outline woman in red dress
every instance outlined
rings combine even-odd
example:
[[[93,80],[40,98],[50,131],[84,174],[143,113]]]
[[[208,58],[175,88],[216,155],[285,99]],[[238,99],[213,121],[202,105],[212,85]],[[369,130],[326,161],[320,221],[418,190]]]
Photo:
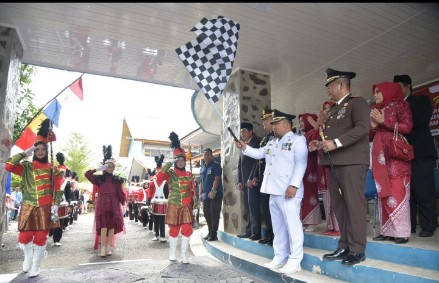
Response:
[[[302,202],[302,207],[301,212],[302,222],[305,228],[305,231],[312,232],[316,230],[317,225],[321,223],[322,219],[319,202],[317,186],[316,184],[317,180],[317,151],[310,152],[308,154],[307,166],[303,180],[304,188],[304,196]],[[300,128],[305,137],[308,145],[311,140],[317,140],[319,136],[318,127],[316,129],[312,124],[317,124],[318,117],[316,114],[304,113],[298,116]]]
[[[411,162],[392,157],[389,153],[389,146],[393,137],[395,124],[398,128],[398,131],[402,134],[407,134],[411,132],[412,128],[412,113],[409,105],[403,98],[402,89],[398,83],[384,82],[372,86],[375,103],[371,111],[371,132],[370,136],[373,140],[372,149],[372,173],[376,183],[378,194],[379,213],[381,221],[380,235],[374,238],[375,241],[381,241],[394,239],[395,243],[402,244],[407,243],[411,233],[410,210],[409,202],[410,194]]]
[[[98,198],[95,209],[95,225],[96,233],[100,236],[101,244],[100,256],[104,257],[108,255],[112,255],[112,248],[111,243],[113,243],[114,235],[124,231],[124,222],[122,212],[122,205],[124,205],[126,200],[126,196],[123,190],[123,184],[125,181],[123,178],[113,174],[115,167],[115,160],[111,158],[111,146],[105,147],[104,145],[104,151],[105,153],[103,166],[96,169],[89,170],[85,173],[85,177],[94,185],[98,185]],[[103,171],[102,175],[94,175],[98,171]]]

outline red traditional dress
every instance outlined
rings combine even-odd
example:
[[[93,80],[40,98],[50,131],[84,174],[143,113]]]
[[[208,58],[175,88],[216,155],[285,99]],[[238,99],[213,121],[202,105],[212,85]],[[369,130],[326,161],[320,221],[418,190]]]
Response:
[[[411,132],[412,128],[412,116],[409,104],[403,100],[403,96],[401,88],[398,83],[381,83],[373,86],[373,91],[377,87],[381,92],[383,96],[383,102],[373,107],[384,111],[384,123],[369,135],[373,138],[372,151],[372,170],[377,188],[379,200],[379,213],[381,220],[380,234],[384,236],[403,238],[408,238],[411,234],[410,209],[409,203],[410,195],[411,162],[391,157],[389,153],[389,146],[393,137],[394,126],[398,122],[398,129],[401,134],[406,134]]]
[[[94,185],[98,186],[98,195],[95,207],[95,225],[96,233],[100,235],[101,228],[115,229],[114,234],[116,234],[124,231],[124,223],[121,205],[124,205],[126,200],[126,196],[123,190],[123,182],[117,181],[118,178],[112,174],[105,173],[99,177],[93,174],[97,171],[94,169],[92,170],[88,170],[85,174],[86,178]]]
[[[302,202],[302,207],[301,211],[302,223],[306,225],[316,225],[321,223],[322,219],[319,202],[318,196],[317,181],[317,151],[312,152],[308,152],[307,167],[304,176],[303,180],[304,188],[304,196]],[[308,144],[313,140],[317,140],[319,137],[319,132],[308,122],[308,117],[312,117],[316,122],[318,118],[316,114],[305,113],[300,115],[299,114],[299,119],[302,119],[304,126],[304,135]]]

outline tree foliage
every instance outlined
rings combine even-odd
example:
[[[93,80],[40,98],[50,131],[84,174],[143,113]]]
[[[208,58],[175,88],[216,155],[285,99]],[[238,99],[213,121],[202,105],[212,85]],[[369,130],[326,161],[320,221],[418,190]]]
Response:
[[[36,72],[36,67],[26,64],[22,64],[20,67],[20,86],[19,93],[16,100],[15,104],[16,108],[15,114],[16,118],[15,120],[13,138],[14,142],[18,139],[24,129],[30,121],[35,115],[38,111],[38,109],[33,102],[35,95],[28,87],[32,81],[31,78]]]
[[[67,142],[65,147],[61,148],[61,150],[64,154],[66,158],[65,164],[72,172],[76,172],[78,176],[78,182],[83,182],[87,180],[84,175],[86,170],[92,167],[90,164],[93,158],[92,153],[88,146],[88,142],[83,134],[78,132],[72,132]]]

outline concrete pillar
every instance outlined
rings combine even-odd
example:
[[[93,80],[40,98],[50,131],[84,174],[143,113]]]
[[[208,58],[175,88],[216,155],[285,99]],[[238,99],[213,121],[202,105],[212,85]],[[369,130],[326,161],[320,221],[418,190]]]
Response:
[[[8,173],[5,169],[4,161],[10,157],[11,149],[14,144],[13,138],[13,134],[15,118],[15,102],[19,89],[20,74],[19,70],[23,54],[23,49],[16,30],[12,28],[0,26],[0,161],[0,217],[0,242],[4,231],[6,230],[5,224],[6,220],[4,202],[5,204],[6,182]]]
[[[267,75],[245,70],[239,69],[232,74],[226,87],[223,93],[223,117],[226,124],[231,128],[235,135],[239,138],[240,134],[240,122],[249,122],[253,124],[255,133],[261,138],[266,134],[263,128],[261,118],[262,112],[265,107],[271,107],[271,88],[270,77]],[[224,231],[233,234],[240,234],[244,232],[250,216],[245,213],[243,202],[243,193],[237,189],[238,176],[237,173],[240,150],[236,148],[234,140],[232,136],[227,129],[223,130],[221,138],[221,162],[223,170],[223,185],[224,189],[223,208]]]

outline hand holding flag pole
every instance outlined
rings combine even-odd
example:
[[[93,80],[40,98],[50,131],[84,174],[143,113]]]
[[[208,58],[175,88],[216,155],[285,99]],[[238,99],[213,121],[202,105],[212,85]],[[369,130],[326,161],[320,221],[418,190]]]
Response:
[[[183,63],[185,67],[212,105],[235,140],[239,141],[231,129],[225,122],[215,105],[226,85],[231,74],[238,43],[240,24],[222,16],[213,16],[212,19],[203,18],[192,30],[198,35],[197,38],[176,49],[179,58]]]

